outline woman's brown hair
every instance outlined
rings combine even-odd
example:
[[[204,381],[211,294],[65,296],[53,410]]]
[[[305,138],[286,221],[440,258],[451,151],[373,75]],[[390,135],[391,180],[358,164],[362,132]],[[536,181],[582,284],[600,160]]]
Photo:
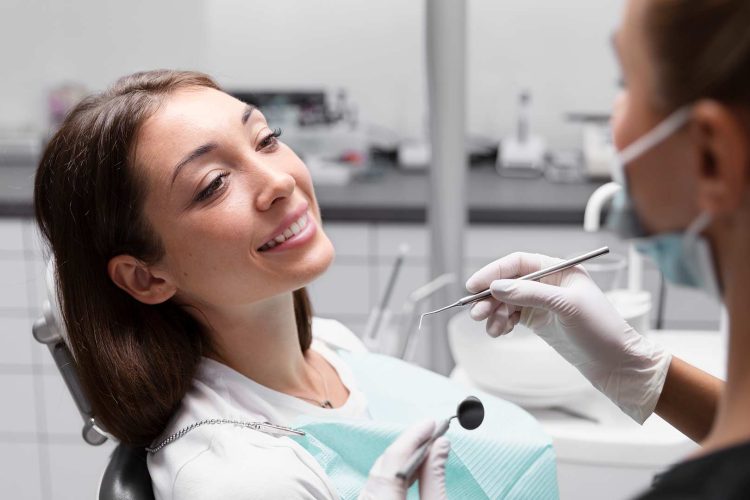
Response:
[[[746,0],[648,0],[645,31],[648,45],[655,62],[657,106],[667,112],[701,98],[712,98],[727,104],[746,105],[750,103],[750,2]]]
[[[145,186],[133,164],[133,155],[139,127],[156,112],[161,102],[176,90],[191,87],[220,88],[208,75],[195,72],[159,70],[133,74],[120,79],[107,91],[86,98],[74,108],[46,147],[36,175],[34,197],[36,220],[56,262],[55,282],[63,320],[80,379],[98,422],[122,442],[132,445],[146,445],[161,433],[189,387],[201,357],[212,346],[200,323],[172,301],[156,305],[146,305],[136,300],[113,284],[107,273],[107,262],[116,255],[129,254],[147,263],[157,262],[165,254],[158,237],[151,231],[142,212]],[[295,314],[301,350],[307,350],[311,342],[311,309],[305,289],[294,291]]]

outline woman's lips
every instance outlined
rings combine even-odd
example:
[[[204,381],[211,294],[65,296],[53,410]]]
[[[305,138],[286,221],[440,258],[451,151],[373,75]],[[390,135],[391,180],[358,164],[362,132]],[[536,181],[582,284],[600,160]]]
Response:
[[[301,217],[294,221],[285,229],[279,234],[258,249],[259,252],[275,252],[295,248],[305,244],[312,238],[317,230],[317,226],[313,218],[309,213],[305,212]]]
[[[310,216],[308,213],[309,203],[303,200],[302,203],[295,209],[286,214],[276,228],[262,240],[263,244],[258,249],[262,248],[267,244],[274,240],[278,243],[283,242],[283,238],[278,238],[286,233],[287,239],[294,233],[289,231],[293,223],[299,223],[301,218],[306,215]]]

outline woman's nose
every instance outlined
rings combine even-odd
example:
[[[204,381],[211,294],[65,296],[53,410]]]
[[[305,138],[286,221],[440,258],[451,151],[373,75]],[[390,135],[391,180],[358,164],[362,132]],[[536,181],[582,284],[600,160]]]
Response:
[[[268,210],[273,204],[290,196],[294,191],[296,187],[296,182],[293,176],[271,165],[265,165],[257,167],[262,178],[261,181],[262,185],[260,190],[256,199],[256,206],[257,210],[262,211]]]

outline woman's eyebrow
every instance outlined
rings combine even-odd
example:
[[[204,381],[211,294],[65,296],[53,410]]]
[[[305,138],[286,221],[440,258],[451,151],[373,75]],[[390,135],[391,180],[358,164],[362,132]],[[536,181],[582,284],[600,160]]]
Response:
[[[251,105],[246,105],[242,117],[242,124],[245,125],[250,117],[252,113],[255,109],[255,107]]]
[[[209,153],[217,148],[219,144],[212,142],[200,146],[194,150],[184,157],[181,161],[177,163],[173,171],[172,179],[170,184],[173,184],[177,176],[183,168],[184,166],[193,161],[204,155]]]
[[[200,146],[187,155],[179,162],[178,162],[173,170],[173,174],[171,184],[173,184],[177,176],[185,165],[214,150],[218,147],[217,143],[212,142]],[[245,125],[256,107],[247,104],[241,117],[241,121],[243,125]]]

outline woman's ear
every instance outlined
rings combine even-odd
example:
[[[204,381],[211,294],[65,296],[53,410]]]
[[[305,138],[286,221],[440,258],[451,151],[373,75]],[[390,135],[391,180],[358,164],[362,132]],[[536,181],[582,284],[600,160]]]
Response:
[[[716,216],[728,215],[735,212],[744,202],[747,190],[750,165],[749,139],[746,127],[742,123],[739,116],[728,106],[713,100],[701,100],[693,108],[696,126],[693,132],[696,136],[699,151],[701,155],[698,188],[700,209]]]
[[[157,276],[153,273],[152,269],[141,261],[129,255],[119,255],[110,259],[108,266],[108,273],[111,280],[120,288],[142,303],[153,305],[164,302],[176,294],[176,287],[165,276]]]

